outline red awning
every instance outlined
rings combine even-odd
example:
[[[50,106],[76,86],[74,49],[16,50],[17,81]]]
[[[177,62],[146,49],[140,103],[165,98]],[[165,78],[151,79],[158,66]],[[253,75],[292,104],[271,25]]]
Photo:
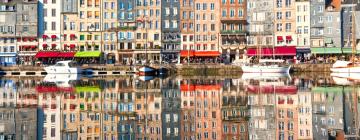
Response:
[[[56,47],[56,44],[51,44],[52,47]]]
[[[261,52],[258,52],[258,49],[255,48],[248,48],[247,51],[247,55],[250,56],[254,56],[262,54],[260,55],[265,56],[272,56],[273,54],[273,49],[271,48],[265,48],[259,49]]]
[[[43,40],[44,39],[48,38],[48,36],[46,35],[42,35]]]
[[[62,52],[58,53],[58,56],[56,57],[66,58],[70,58],[74,57],[75,53],[76,52]]]
[[[192,91],[201,90],[205,91],[216,90],[220,90],[221,88],[222,87],[218,84],[212,85],[195,85],[184,84],[180,85],[180,90],[183,91]]]
[[[70,38],[75,38],[76,37],[75,34],[70,34]]]
[[[292,37],[290,36],[286,36],[286,40],[289,41],[293,40],[292,39]]]
[[[181,50],[180,52],[180,56],[183,57],[189,57],[187,56],[192,57],[194,56],[194,51],[192,50]]]
[[[70,48],[75,48],[75,44],[70,44]]]
[[[49,51],[42,51],[38,52],[35,56],[37,58],[53,58],[58,56],[59,54],[59,52]]]
[[[220,55],[220,52],[216,51],[196,51],[195,54],[195,56],[202,57],[216,57]]]
[[[247,91],[249,91],[251,93],[259,93],[270,94],[276,92],[274,93],[285,94],[296,94],[297,92],[297,87],[295,86],[274,86],[270,85],[266,86],[256,86],[250,85],[247,87]]]
[[[183,84],[181,85],[180,86],[180,91],[195,91],[195,85]]]
[[[296,47],[294,46],[284,46],[280,47],[275,47],[274,49],[272,48],[264,48],[260,49],[261,52],[258,52],[257,53],[258,49],[254,48],[251,48],[247,49],[247,55],[250,56],[254,56],[262,54],[260,55],[265,56],[272,56],[274,54],[276,56],[292,56],[296,55]]]
[[[55,35],[51,35],[52,40],[53,39],[56,39],[58,37]]]
[[[47,47],[47,44],[42,44],[43,47]]]
[[[275,47],[274,52],[275,50],[274,54],[278,56],[295,56],[296,54],[296,47],[294,46],[283,46],[279,47]]]
[[[23,38],[23,40],[25,43],[28,39],[27,38]]]
[[[281,42],[284,41],[282,36],[277,36],[277,41]]]
[[[30,47],[33,48],[33,49],[37,47],[38,46],[33,45],[33,46]]]

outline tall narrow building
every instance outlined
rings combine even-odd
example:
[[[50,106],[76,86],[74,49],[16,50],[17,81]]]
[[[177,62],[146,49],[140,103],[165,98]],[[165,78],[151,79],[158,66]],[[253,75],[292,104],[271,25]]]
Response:
[[[15,27],[16,31],[17,45],[19,49],[18,54],[21,63],[26,65],[30,65],[34,64],[35,57],[34,57],[36,53],[38,50],[37,45],[38,47],[37,35],[38,37],[38,15],[36,14],[32,14],[38,12],[38,1],[34,0],[30,0],[26,1],[18,0],[15,9],[16,7],[16,22]]]
[[[192,52],[193,52],[194,48],[194,23],[194,18],[195,7],[194,0],[180,0],[180,10],[179,8],[180,14],[180,27],[181,37],[180,52],[178,58],[180,59],[177,61],[181,62],[185,62],[187,59],[188,58],[193,57],[193,53],[189,53]]]
[[[310,49],[310,0],[300,0],[295,2],[296,8],[296,23],[297,43],[297,57],[301,60],[305,60],[305,58],[309,58],[311,50]]]
[[[248,3],[247,12],[248,17],[247,21],[249,25],[248,26],[249,36],[247,40],[247,48],[246,55],[249,57],[257,55],[253,50],[255,50],[258,48],[272,48],[274,45],[273,41],[274,39],[274,11],[273,13],[274,4],[273,0],[248,0],[247,3]]]
[[[275,45],[272,54],[283,58],[293,58],[296,54],[297,37],[296,30],[296,7],[295,0],[275,0],[274,10],[275,16],[274,25],[276,26],[274,30],[274,35],[276,36],[275,41]]]
[[[102,22],[102,18],[103,18],[101,14],[102,6],[103,6],[100,0],[79,0],[79,4],[78,2],[79,7],[78,12],[79,10],[79,18],[78,22],[79,30],[79,41],[78,45],[79,47],[79,51],[96,51],[96,53],[91,53],[92,57],[96,57],[99,62],[100,60],[98,51],[104,50],[101,48],[102,44]]]
[[[134,63],[133,62],[135,58],[134,52],[135,46],[135,36],[136,28],[135,15],[136,11],[135,6],[135,0],[129,0],[131,1],[125,0],[118,0],[118,8],[117,12],[118,20],[120,26],[119,28],[117,37],[118,41],[118,59],[119,63],[128,65],[132,63]]]
[[[15,32],[16,18],[13,17],[16,17],[16,5],[12,5],[9,3],[2,3],[0,6],[3,7],[0,11],[0,33],[1,31],[0,38],[0,66],[14,65],[16,64],[17,50],[20,50],[17,48],[16,41]]]
[[[180,44],[181,40],[179,24],[180,22],[180,13],[179,15],[180,7],[180,1],[176,0],[177,1],[171,0],[172,1],[166,0],[162,0],[161,5],[162,14],[161,15],[161,21],[162,27],[161,25],[162,41],[162,47],[161,54],[164,61],[170,61],[174,59],[177,59],[177,55],[179,52]]]
[[[136,22],[137,26],[136,35],[136,43],[135,52],[134,50],[136,62],[145,62],[145,59],[146,60],[152,63],[161,61],[160,52],[162,46],[161,43],[161,14],[163,14],[161,10],[161,0],[136,0]]]
[[[60,11],[61,13],[61,1],[59,0],[39,0],[39,15],[38,22],[39,36],[42,36],[39,40],[40,48],[40,50],[54,50],[52,51],[59,50],[63,50],[63,46],[62,48],[61,45],[60,41],[63,36],[60,34],[61,28],[60,26],[62,21],[61,20]]]
[[[61,22],[60,27],[61,25],[60,34],[62,35],[61,42],[63,48],[61,49],[64,51],[70,51],[74,52],[80,49],[77,46],[79,38],[79,28],[78,17],[79,19],[78,12],[78,0],[64,0],[62,1],[61,2],[61,7],[62,7],[60,15]],[[44,46],[44,47],[48,44],[43,44],[42,46],[40,43],[40,47]]]
[[[324,17],[325,1],[311,0],[310,3],[311,3],[310,10],[311,14],[310,19],[310,39],[311,53],[314,54],[324,54],[330,48],[324,48],[324,37],[323,39],[324,31]]]
[[[221,38],[221,48],[222,54],[226,55],[226,58],[227,62],[231,62],[238,59],[242,58],[242,54],[244,54],[244,49],[246,46],[246,38],[247,32],[246,28],[247,24],[247,0],[221,0],[220,6],[221,12],[220,21],[221,19],[221,25],[219,26],[215,26],[215,27],[217,31],[220,26],[221,32],[220,30]]]
[[[117,56],[116,58],[118,45],[117,43],[118,41],[116,36],[117,34],[117,30],[116,30],[118,25],[117,22],[117,14],[118,7],[117,0],[104,0],[100,1],[103,3],[101,10],[102,20],[101,22],[103,30],[102,37],[102,43],[103,47],[102,51],[104,52],[104,58],[105,58],[107,62],[105,63],[109,64],[113,64],[118,61]]]

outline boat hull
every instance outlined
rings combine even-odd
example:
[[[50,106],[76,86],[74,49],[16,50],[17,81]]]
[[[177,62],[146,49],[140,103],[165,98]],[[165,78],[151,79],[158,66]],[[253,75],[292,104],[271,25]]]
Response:
[[[156,70],[154,68],[146,66],[142,66],[144,67],[139,68],[137,74],[137,75],[142,76],[152,76],[156,75]]]
[[[82,73],[82,69],[80,68],[63,68],[59,67],[49,66],[50,67],[46,67],[44,68],[48,75],[49,74],[80,74]]]
[[[291,66],[283,66],[285,67],[277,66],[260,66],[256,65],[250,66],[242,65],[244,66],[241,66],[243,72],[246,73],[289,73]]]
[[[336,68],[330,68],[331,72],[336,73],[360,73],[360,66],[355,66],[353,67]]]

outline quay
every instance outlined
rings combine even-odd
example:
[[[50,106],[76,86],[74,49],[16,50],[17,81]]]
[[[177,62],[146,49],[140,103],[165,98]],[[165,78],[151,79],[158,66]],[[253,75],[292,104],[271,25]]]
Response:
[[[231,75],[235,76],[243,74],[242,73],[241,67],[237,66],[221,64],[186,64],[178,65],[174,64],[172,65],[152,65],[152,67],[157,68],[163,67],[169,70],[169,74],[183,75],[185,76],[208,75]],[[135,69],[140,66],[108,65],[85,65],[81,67],[84,69],[91,69],[92,73],[91,75],[95,76],[116,75],[130,75],[135,74]],[[7,76],[44,76],[47,74],[43,69],[43,67],[35,66],[37,67],[31,66],[12,66],[10,67],[0,67],[0,75]],[[299,73],[306,72],[330,72],[331,64],[296,64],[291,67],[291,72]]]

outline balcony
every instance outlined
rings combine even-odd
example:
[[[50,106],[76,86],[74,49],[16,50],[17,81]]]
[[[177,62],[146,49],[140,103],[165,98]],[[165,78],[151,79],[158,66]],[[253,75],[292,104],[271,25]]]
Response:
[[[223,30],[222,29],[221,34],[226,34],[233,35],[238,34],[242,35],[246,35],[246,32],[243,30]]]

